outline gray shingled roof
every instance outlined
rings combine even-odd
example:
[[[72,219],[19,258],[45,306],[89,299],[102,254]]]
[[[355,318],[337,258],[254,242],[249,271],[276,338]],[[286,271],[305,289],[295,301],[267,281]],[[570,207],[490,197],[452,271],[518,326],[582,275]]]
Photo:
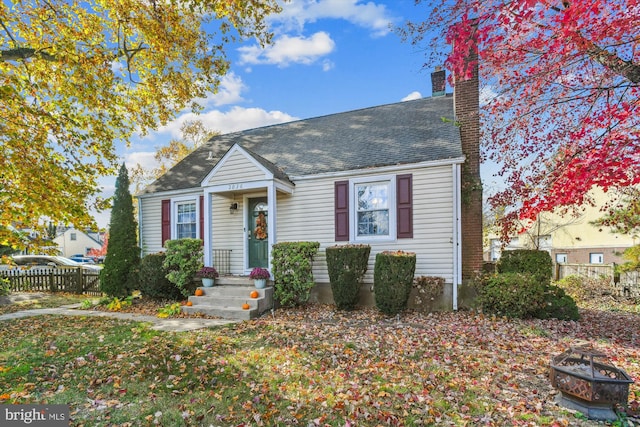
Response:
[[[462,154],[459,130],[453,122],[453,96],[444,96],[384,105],[216,136],[185,158],[144,190],[143,194],[197,187],[220,159],[234,144],[238,144],[252,154],[279,178],[284,179],[288,177],[439,160],[461,158]],[[215,160],[206,160],[211,151]]]

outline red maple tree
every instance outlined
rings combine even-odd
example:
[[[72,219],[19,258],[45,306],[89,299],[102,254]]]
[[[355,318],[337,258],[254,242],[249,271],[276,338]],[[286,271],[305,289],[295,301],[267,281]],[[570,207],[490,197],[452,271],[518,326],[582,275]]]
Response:
[[[640,0],[416,0],[425,6],[426,21],[408,23],[399,31],[416,45],[429,44],[427,66],[445,64],[455,77],[470,74],[473,65],[465,62],[465,51],[478,49],[483,104],[481,111],[483,158],[497,162],[506,187],[490,197],[490,204],[509,208],[503,220],[503,237],[517,233],[517,220],[534,220],[540,212],[559,208],[565,211],[578,205],[591,202],[588,192],[595,185],[607,190],[640,184]]]

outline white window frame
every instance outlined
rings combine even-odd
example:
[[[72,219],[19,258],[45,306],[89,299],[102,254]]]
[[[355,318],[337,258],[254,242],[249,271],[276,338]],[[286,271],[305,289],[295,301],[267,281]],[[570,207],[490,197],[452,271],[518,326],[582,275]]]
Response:
[[[592,264],[604,264],[604,254],[600,252],[595,252],[593,253],[589,253],[589,263]],[[594,257],[599,257],[599,259],[596,259],[595,263],[594,261]]]
[[[396,175],[384,175],[380,176],[374,176],[358,178],[354,178],[349,181],[349,209],[350,213],[349,218],[350,241],[357,242],[368,242],[395,241],[397,237],[397,226],[396,179]],[[356,185],[367,184],[379,184],[386,183],[388,187],[389,230],[389,235],[374,235],[358,236],[357,231],[358,217]]]
[[[558,263],[567,263],[568,259],[568,254],[566,253],[556,253],[555,256],[555,262]],[[565,259],[562,261],[559,259],[561,258]]]
[[[200,198],[197,196],[187,196],[183,197],[171,199],[171,239],[178,239],[178,206],[185,204],[195,204],[195,212],[196,214],[195,225],[196,234],[195,238],[201,238],[200,233],[199,219],[200,205]]]

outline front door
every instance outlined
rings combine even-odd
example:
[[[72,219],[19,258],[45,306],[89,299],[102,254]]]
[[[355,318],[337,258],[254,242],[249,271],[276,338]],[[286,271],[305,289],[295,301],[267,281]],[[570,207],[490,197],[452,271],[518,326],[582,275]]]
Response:
[[[248,225],[247,230],[249,231],[247,235],[248,241],[248,254],[249,268],[259,267],[268,268],[268,238],[267,215],[267,198],[262,197],[260,198],[253,198],[249,199]]]

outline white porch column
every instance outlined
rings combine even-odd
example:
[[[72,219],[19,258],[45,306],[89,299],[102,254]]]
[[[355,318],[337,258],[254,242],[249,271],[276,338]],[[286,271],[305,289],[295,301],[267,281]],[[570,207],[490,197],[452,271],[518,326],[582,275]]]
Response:
[[[211,196],[212,193],[205,189],[204,194],[204,236],[200,236],[203,240],[204,244],[203,251],[204,249],[204,257],[203,261],[205,266],[213,266],[212,241],[212,219]]]
[[[277,217],[276,189],[275,184],[272,179],[267,186],[268,212],[268,228],[269,232],[268,235],[268,267],[271,272],[271,250],[272,246],[276,243],[276,215]]]

